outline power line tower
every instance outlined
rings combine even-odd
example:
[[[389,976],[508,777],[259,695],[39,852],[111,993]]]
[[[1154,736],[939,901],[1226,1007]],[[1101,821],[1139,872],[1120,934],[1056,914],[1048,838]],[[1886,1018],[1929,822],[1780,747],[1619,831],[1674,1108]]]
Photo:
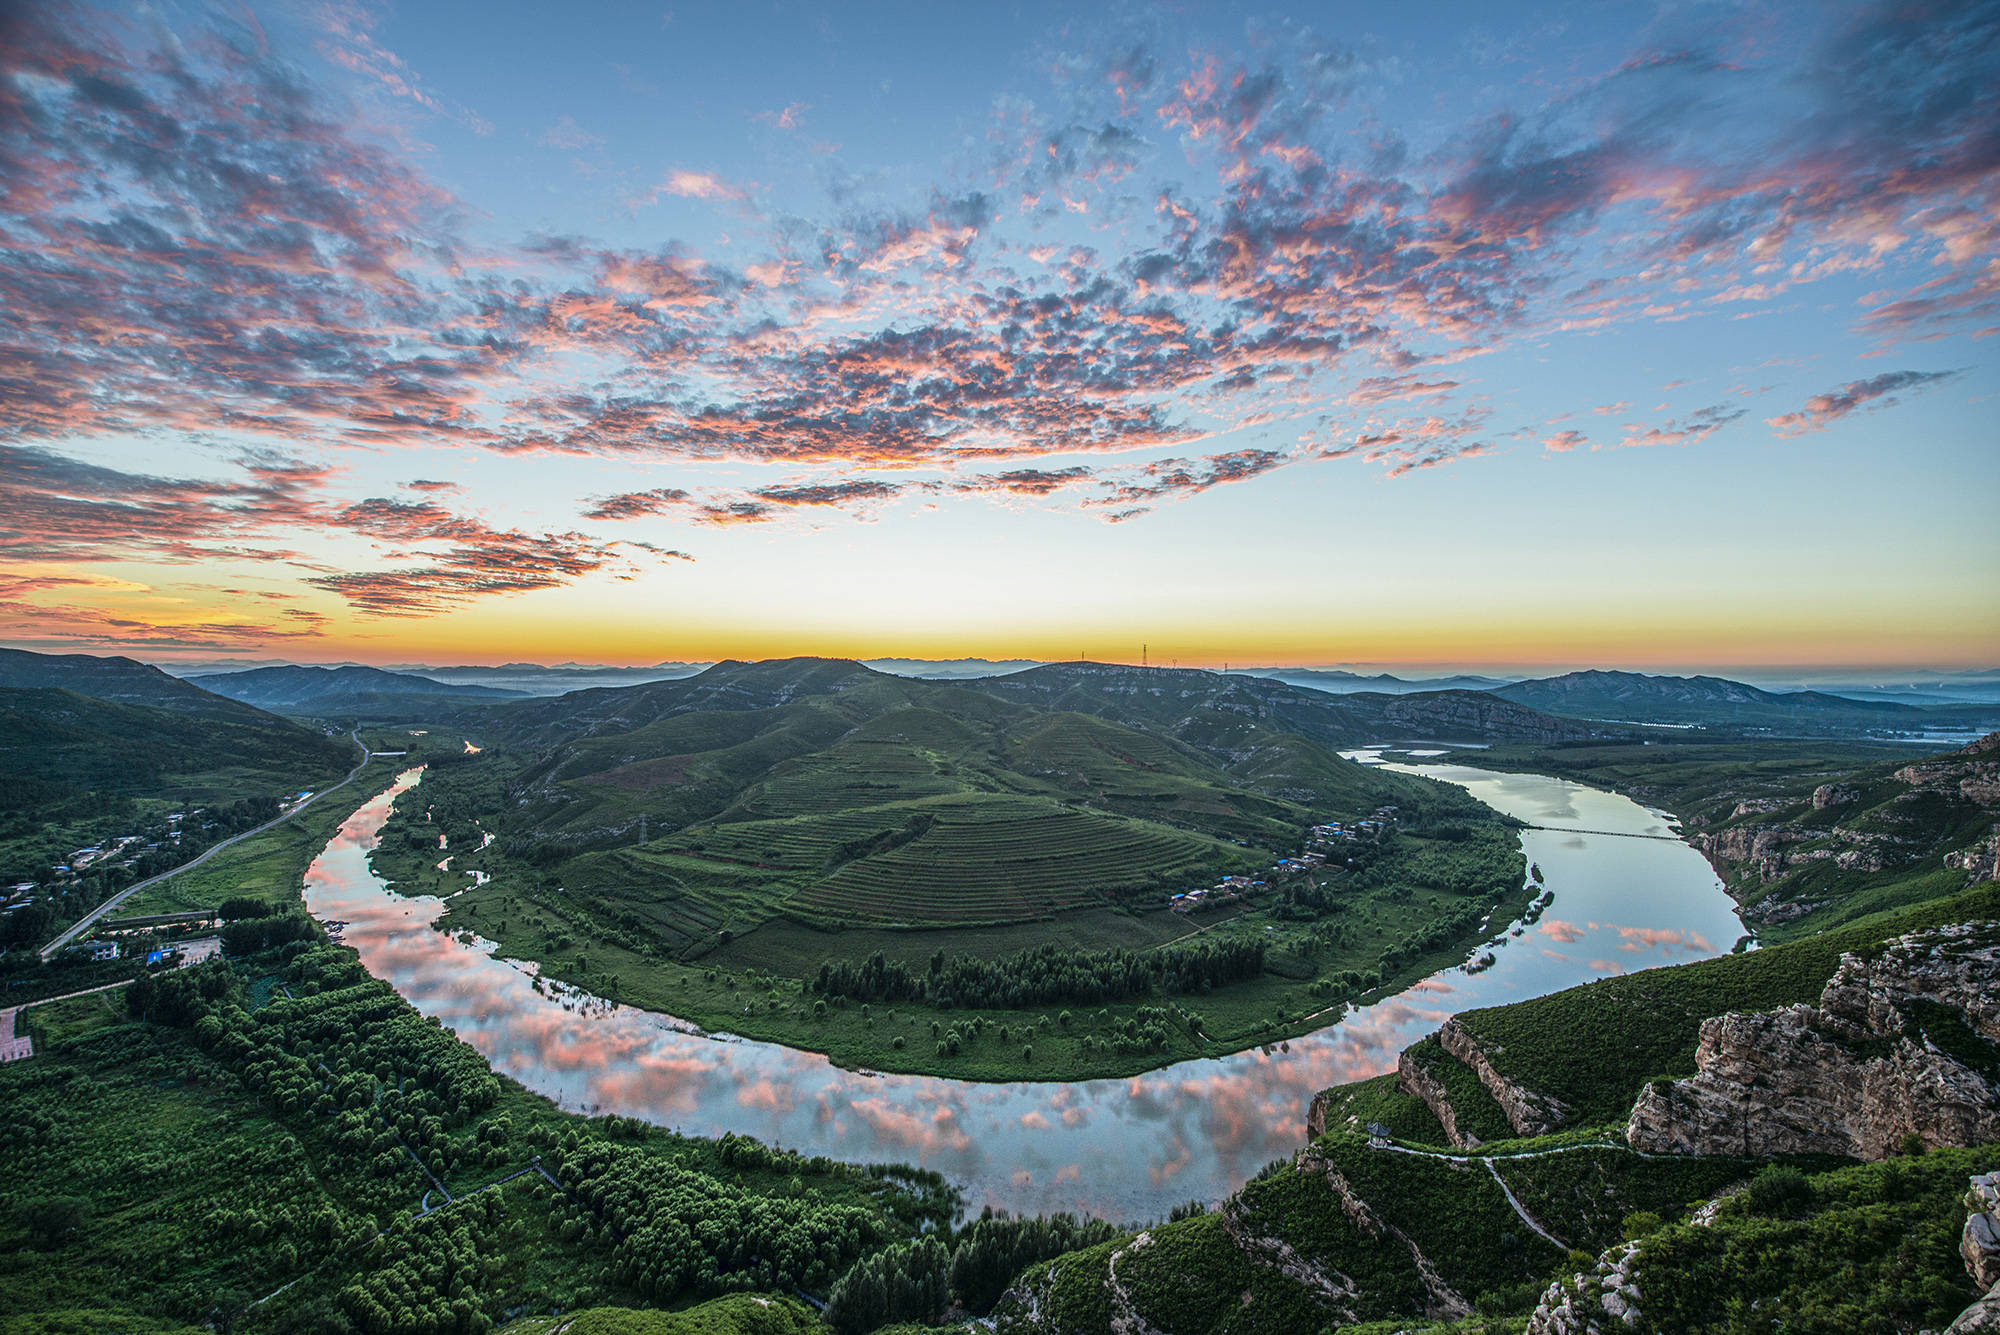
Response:
[[[639,821],[639,830],[638,841],[640,846],[644,846],[648,843],[647,830],[647,818],[644,812],[640,814]]]

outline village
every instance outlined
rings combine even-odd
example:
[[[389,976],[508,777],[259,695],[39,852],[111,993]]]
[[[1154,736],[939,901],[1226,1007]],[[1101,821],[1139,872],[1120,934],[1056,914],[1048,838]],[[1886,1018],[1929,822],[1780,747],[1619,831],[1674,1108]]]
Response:
[[[313,789],[264,800],[262,808],[240,814],[217,808],[192,807],[155,816],[137,833],[119,834],[75,849],[49,867],[40,880],[19,880],[0,889],[0,942],[25,945],[59,921],[78,916],[126,885],[174,869],[248,821],[261,820],[268,811],[283,815],[296,810],[314,796]],[[119,958],[115,942],[93,940],[70,946],[65,953],[95,960]],[[111,920],[106,927],[151,928],[169,925],[147,919]]]
[[[1305,836],[1305,848],[1298,856],[1279,860],[1268,873],[1281,879],[1308,874],[1327,868],[1347,865],[1346,849],[1363,842],[1374,842],[1395,828],[1400,818],[1400,809],[1390,804],[1377,808],[1369,817],[1350,821],[1332,821],[1310,827]],[[1175,913],[1191,913],[1208,906],[1236,901],[1268,886],[1270,881],[1243,874],[1224,876],[1213,885],[1170,895],[1168,905]]]

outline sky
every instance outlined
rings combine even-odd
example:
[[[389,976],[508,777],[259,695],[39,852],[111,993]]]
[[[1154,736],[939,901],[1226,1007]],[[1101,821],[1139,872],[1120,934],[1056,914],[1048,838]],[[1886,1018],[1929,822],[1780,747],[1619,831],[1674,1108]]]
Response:
[[[806,654],[1509,669],[2000,666],[2000,7],[1986,2],[1171,5],[313,3],[91,7],[0,1],[0,644],[162,661],[649,662]]]

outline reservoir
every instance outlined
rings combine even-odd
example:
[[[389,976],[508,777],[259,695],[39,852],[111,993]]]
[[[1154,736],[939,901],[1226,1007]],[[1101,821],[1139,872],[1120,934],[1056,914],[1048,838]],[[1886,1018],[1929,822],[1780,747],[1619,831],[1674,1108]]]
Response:
[[[395,796],[421,779],[413,769],[351,815],[305,874],[306,905],[319,920],[336,924],[369,970],[481,1052],[497,1070],[574,1111],[637,1116],[696,1137],[735,1132],[802,1152],[855,1161],[903,1161],[935,1169],[961,1186],[969,1213],[989,1204],[1020,1214],[1072,1210],[1130,1222],[1162,1218],[1178,1202],[1220,1200],[1268,1163],[1301,1147],[1308,1104],[1319,1089],[1393,1070],[1399,1052],[1458,1011],[1530,998],[1607,976],[1726,953],[1745,930],[1705,858],[1679,839],[1670,818],[1616,794],[1555,778],[1431,764],[1394,767],[1459,785],[1494,808],[1528,823],[1521,846],[1554,898],[1535,924],[1491,924],[1490,967],[1445,970],[1286,1045],[1168,1066],[1133,1078],[1079,1082],[986,1083],[841,1070],[816,1053],[698,1032],[685,1023],[537,979],[532,963],[494,959],[492,944],[433,930],[443,899],[391,895],[366,864]],[[1352,758],[1381,764],[1380,752],[1360,751]]]

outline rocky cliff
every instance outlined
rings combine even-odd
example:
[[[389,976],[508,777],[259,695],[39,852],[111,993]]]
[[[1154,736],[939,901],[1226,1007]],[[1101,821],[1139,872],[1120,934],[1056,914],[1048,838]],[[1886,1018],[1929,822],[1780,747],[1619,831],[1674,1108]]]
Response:
[[[2000,733],[1958,750],[1891,770],[1863,771],[1788,796],[1743,798],[1725,817],[1690,816],[1687,838],[1710,861],[1742,904],[1743,919],[1755,927],[1770,927],[1808,916],[1831,903],[1823,871],[1809,870],[1827,861],[1844,871],[1868,873],[1942,865],[1966,872],[1973,883],[2000,878]]]
[[[1524,1136],[1543,1135],[1560,1127],[1568,1120],[1569,1110],[1559,1101],[1516,1084],[1498,1072],[1476,1038],[1452,1016],[1440,1029],[1439,1038],[1446,1051],[1472,1069],[1500,1105],[1515,1133]]]
[[[1403,1050],[1399,1057],[1397,1071],[1397,1086],[1400,1091],[1422,1101],[1437,1119],[1449,1144],[1457,1149],[1477,1149],[1483,1142],[1469,1130],[1460,1127],[1456,1108],[1442,1080],[1414,1055],[1418,1049],[1414,1047]],[[1322,1131],[1324,1115],[1321,1111]]]
[[[1711,1018],[1701,1025],[1695,1077],[1649,1085],[1632,1109],[1625,1136],[1634,1149],[1660,1153],[1765,1156],[1795,1153],[1822,1153],[1881,1159],[1914,1135],[1928,1146],[1965,1145],[2000,1140],[2000,923],[1955,925],[1902,937],[1867,955],[1845,955],[1817,1004]]]

